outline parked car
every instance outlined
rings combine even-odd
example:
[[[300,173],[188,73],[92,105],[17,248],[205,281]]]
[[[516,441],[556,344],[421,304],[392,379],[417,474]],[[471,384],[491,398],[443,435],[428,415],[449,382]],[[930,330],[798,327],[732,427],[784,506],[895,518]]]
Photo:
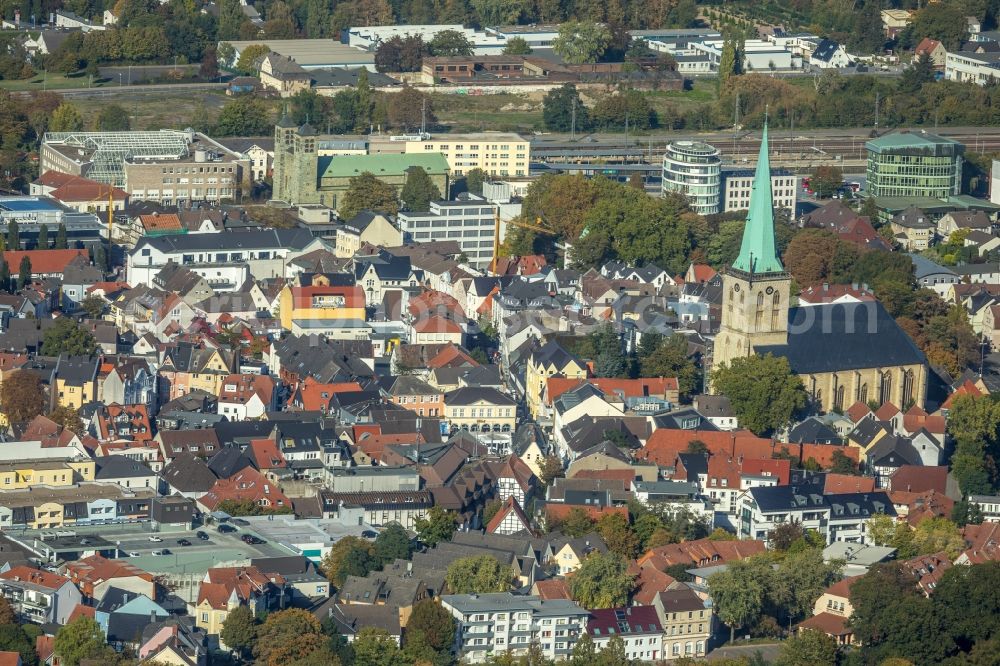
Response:
[[[161,556],[170,555],[171,553],[172,552],[168,549],[165,548],[161,549],[152,551],[152,555],[157,556]]]
[[[246,543],[251,545],[262,544],[266,542],[261,539],[251,534],[242,534],[241,539]]]
[[[180,538],[182,539],[178,539],[177,543],[182,546],[191,546],[192,542],[185,538]]]
[[[151,535],[147,538],[150,542],[159,543],[163,541],[164,540],[160,537],[155,535]]]
[[[141,553],[137,551],[130,551],[127,553],[129,557],[140,557]]]
[[[239,518],[232,518],[230,522],[234,523],[233,524],[245,527],[250,525],[251,524],[247,521],[243,519]]]
[[[238,532],[237,528],[233,527],[232,525],[224,524],[220,524],[216,530],[220,533],[229,533]]]
[[[209,540],[209,535],[205,532],[200,530],[196,532],[196,537],[201,540],[205,541]]]

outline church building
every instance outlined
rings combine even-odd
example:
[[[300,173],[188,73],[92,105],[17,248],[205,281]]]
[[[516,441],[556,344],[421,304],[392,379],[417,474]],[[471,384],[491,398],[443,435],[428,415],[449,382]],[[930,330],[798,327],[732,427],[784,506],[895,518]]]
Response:
[[[927,369],[925,356],[878,301],[820,304],[807,307],[790,307],[791,276],[785,271],[776,250],[767,132],[765,125],[752,190],[749,211],[738,258],[723,274],[723,305],[720,331],[715,338],[713,364],[722,364],[753,354],[782,356],[787,359],[793,372],[800,376],[816,410],[824,411],[842,410],[857,402],[890,402],[904,409],[913,404],[923,405],[926,397]]]

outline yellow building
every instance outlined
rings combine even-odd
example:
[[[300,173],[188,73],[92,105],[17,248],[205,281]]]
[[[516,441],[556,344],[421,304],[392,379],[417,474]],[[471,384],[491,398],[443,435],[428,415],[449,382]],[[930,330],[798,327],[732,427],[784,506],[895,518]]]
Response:
[[[555,341],[551,341],[531,352],[527,360],[525,382],[525,397],[529,412],[533,418],[537,418],[543,405],[543,397],[547,380],[551,376],[558,375],[571,379],[585,379],[587,375],[587,368],[584,363],[570,354]]]
[[[5,491],[27,489],[36,485],[46,485],[56,487],[65,487],[81,481],[90,481],[94,479],[96,462],[91,459],[75,461],[53,460],[29,460],[14,462],[0,463],[0,490]]]
[[[96,357],[76,356],[60,356],[54,372],[54,403],[74,409],[79,409],[85,404],[95,401],[97,397],[97,378],[100,360]]]
[[[792,371],[800,377],[815,409],[824,412],[843,410],[858,402],[892,403],[905,409],[914,404],[923,406],[926,396],[927,373],[925,356],[878,301],[851,303],[826,303],[790,308],[790,276],[784,269],[776,250],[766,127],[765,127],[754,180],[750,206],[739,255],[723,276],[723,304],[720,331],[715,340],[713,364],[723,365],[752,354],[781,356],[787,359]]]
[[[158,373],[169,385],[168,400],[172,400],[196,390],[202,390],[214,395],[220,395],[223,380],[238,369],[235,351],[227,349],[200,348],[189,344],[181,344],[167,351]]]
[[[445,417],[451,427],[475,433],[484,432],[512,433],[516,426],[516,402],[510,397],[491,387],[463,387],[445,394]]]
[[[311,284],[307,286],[286,285],[280,293],[279,314],[282,328],[290,331],[295,327],[304,329],[322,327],[323,323],[343,327],[352,322],[365,322],[365,297],[363,287],[356,285],[344,286],[331,284],[326,276],[317,274],[312,277]]]
[[[229,612],[240,606],[248,606],[255,614],[282,606],[282,598],[285,593],[285,579],[277,574],[266,575],[254,566],[212,568],[208,570],[199,588],[197,603],[189,604],[189,613],[194,616],[196,626],[205,630],[208,634],[219,635]],[[220,637],[220,646],[224,646]]]
[[[155,493],[151,490],[126,490],[115,484],[100,484],[91,482],[62,486],[33,484],[30,488],[0,492],[0,529],[8,530],[13,528],[50,529],[81,523],[88,524],[95,522],[110,523],[148,519],[150,512],[150,503]]]
[[[463,135],[450,134],[427,139],[406,141],[405,151],[409,154],[430,153],[440,153],[444,155],[453,175],[460,176],[477,167],[491,176],[525,176],[529,175],[530,155],[530,141],[515,133],[484,132],[479,134]]]

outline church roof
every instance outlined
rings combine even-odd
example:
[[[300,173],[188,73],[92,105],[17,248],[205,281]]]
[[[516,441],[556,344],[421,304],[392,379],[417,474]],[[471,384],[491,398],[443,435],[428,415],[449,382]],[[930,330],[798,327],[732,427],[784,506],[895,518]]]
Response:
[[[879,302],[824,304],[790,309],[787,345],[754,346],[754,351],[761,355],[769,353],[787,358],[793,372],[800,375],[870,368],[882,368],[926,363],[925,356]]]
[[[774,233],[773,200],[768,150],[768,131],[766,123],[763,132],[750,200],[750,207],[745,226],[739,255],[733,264],[733,268],[746,273],[783,273],[784,269],[777,254]]]

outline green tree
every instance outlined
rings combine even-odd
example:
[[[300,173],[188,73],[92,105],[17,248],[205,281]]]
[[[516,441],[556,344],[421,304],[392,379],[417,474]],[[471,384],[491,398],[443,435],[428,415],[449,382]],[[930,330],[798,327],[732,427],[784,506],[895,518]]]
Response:
[[[15,652],[20,654],[22,666],[38,666],[38,656],[35,650],[36,638],[40,633],[38,626],[29,624],[20,625],[15,622],[7,622],[0,624],[0,651],[7,652]]]
[[[528,3],[524,0],[471,0],[471,4],[480,20],[480,24],[484,26],[497,26],[517,24],[522,14],[528,10]]]
[[[509,39],[503,50],[504,55],[530,55],[533,51],[525,39],[516,36]]]
[[[251,96],[241,96],[226,103],[220,113],[214,129],[216,134],[224,136],[259,136],[267,134],[274,126],[268,109],[262,100]]]
[[[422,167],[415,166],[408,169],[406,181],[400,193],[400,198],[408,210],[416,212],[427,212],[431,201],[437,201],[441,199],[441,191]]]
[[[72,432],[78,434],[84,434],[84,429],[83,422],[77,410],[69,406],[59,405],[48,414],[48,418],[55,423]]]
[[[830,471],[837,474],[857,475],[859,473],[855,461],[838,449],[834,451],[831,457],[831,464]]]
[[[967,25],[963,11],[958,5],[943,3],[929,3],[915,14],[912,22],[908,27],[908,31],[918,40],[924,37],[928,37],[940,41],[949,52],[958,49],[967,36]]]
[[[468,192],[477,195],[482,195],[484,183],[488,180],[488,176],[485,171],[477,167],[466,172],[465,177],[466,188]]]
[[[21,258],[21,259],[17,281],[17,289],[20,290],[31,280],[32,270],[30,257],[26,255]]]
[[[381,565],[372,553],[369,546],[353,548],[346,553],[340,564],[338,575],[339,580],[346,580],[349,576],[364,577]]]
[[[489,555],[461,558],[453,561],[448,567],[445,581],[450,592],[454,594],[478,594],[494,592],[504,592],[511,589],[513,578],[513,573],[509,567],[502,564],[495,558]]]
[[[742,73],[742,55],[739,42],[733,38],[727,38],[724,42],[719,64],[718,78],[720,89],[725,89],[731,78]]]
[[[239,0],[220,0],[219,5],[218,30],[218,38],[221,40],[234,40],[240,38],[240,28],[246,20],[241,7]]]
[[[238,59],[235,65],[235,69],[241,74],[247,76],[255,76],[258,74],[259,62],[262,58],[270,53],[270,48],[264,44],[252,44],[247,46],[241,51]]]
[[[844,180],[842,171],[839,167],[822,165],[815,168],[812,173],[810,179],[810,186],[819,198],[826,198],[831,196],[844,185]]]
[[[853,53],[881,53],[884,49],[886,42],[886,38],[881,17],[882,4],[875,0],[867,0],[855,19],[853,28],[847,43],[849,50]]]
[[[411,546],[410,539],[405,529],[397,523],[386,525],[376,538],[374,544],[374,555],[383,565],[399,559],[409,560],[411,553]]]
[[[707,581],[717,615],[730,629],[730,643],[735,639],[735,629],[742,627],[748,627],[756,623],[763,612],[767,587],[773,574],[769,561],[764,558],[750,558],[728,563],[727,570],[712,575]]]
[[[775,663],[778,666],[837,666],[838,648],[835,639],[821,632],[813,630],[804,630],[782,642],[778,658]]]
[[[11,274],[7,262],[0,259],[0,289],[9,293],[11,285]]]
[[[718,392],[729,398],[732,407],[742,426],[759,435],[772,432],[789,424],[794,414],[806,405],[806,395],[801,379],[791,372],[787,359],[768,354],[764,356],[753,355],[748,357],[733,359],[728,365],[722,364],[712,372],[712,384]]]
[[[17,624],[18,622],[17,616],[6,598],[2,598],[0,601],[0,625],[6,625]]]
[[[614,553],[601,554],[595,552],[586,557],[569,582],[570,592],[574,600],[586,608],[594,609],[601,608],[613,608],[626,605],[634,584],[634,576],[628,572],[627,562],[621,555]]]
[[[689,355],[688,337],[680,334],[674,334],[667,338],[660,337],[661,342],[650,352],[644,354],[644,350],[640,350],[639,355],[640,372],[643,377],[676,377],[678,380],[679,394],[686,398],[700,389],[701,381],[701,373],[694,360]],[[648,334],[644,334],[644,341]]]
[[[19,228],[17,220],[11,219],[8,224],[8,231],[6,241],[6,247],[11,250],[15,251],[20,249]]]
[[[429,96],[405,83],[399,91],[388,96],[387,107],[387,117],[390,125],[406,131],[417,131],[436,122],[436,117],[433,110],[433,104]]]
[[[319,621],[310,612],[300,609],[289,609],[269,614],[263,624],[258,627],[253,649],[256,664],[271,666],[284,666],[295,660],[303,658],[322,647],[325,641]]]
[[[49,122],[49,131],[56,132],[74,132],[83,130],[84,126],[83,118],[75,106],[69,102],[65,102],[53,111],[52,116]]]
[[[354,666],[395,666],[400,663],[400,652],[395,642],[385,629],[370,627],[363,627],[357,634],[352,644],[354,655]]]
[[[607,514],[598,521],[596,527],[598,532],[602,537],[610,550],[628,559],[634,559],[641,544],[626,518],[619,514]]]
[[[355,125],[354,129],[361,132],[365,132],[370,130],[372,122],[373,113],[375,109],[375,94],[370,84],[368,74],[366,69],[362,69],[357,80],[354,91],[354,109]]]
[[[91,660],[100,661],[114,658],[114,652],[107,644],[101,627],[93,618],[81,616],[61,627],[57,632],[54,641],[54,653],[59,656],[61,663],[67,666],[77,666],[83,660]]]
[[[48,228],[46,224],[42,224],[39,229],[37,240],[37,249],[44,250],[48,249],[49,243],[49,235]]]
[[[482,524],[486,525],[492,520],[503,506],[503,501],[498,498],[495,498],[491,500],[483,507],[481,519]]]
[[[93,354],[96,349],[96,341],[93,335],[87,330],[79,325],[74,319],[67,317],[59,317],[54,324],[45,330],[41,349],[42,354],[48,356],[58,356],[62,354],[74,356],[84,356]]]
[[[398,212],[398,200],[396,191],[394,187],[380,180],[369,172],[364,172],[360,175],[350,178],[348,189],[338,202],[337,213],[342,220],[350,220],[363,210],[372,210],[394,215]]]
[[[103,106],[97,118],[97,129],[100,131],[128,131],[130,128],[130,120],[129,113],[123,108],[116,104],[111,104]]]
[[[597,62],[604,54],[611,42],[611,34],[606,26],[589,21],[582,21],[570,20],[561,24],[557,38],[553,42],[553,51],[569,64],[581,64]]]
[[[561,87],[550,91],[543,97],[543,122],[548,130],[559,132],[586,132],[591,126],[589,111],[582,101],[575,85],[568,83]]]
[[[55,242],[54,249],[68,249],[67,230],[64,223],[60,223],[57,229],[57,233]]]
[[[257,633],[257,623],[253,611],[247,606],[238,606],[228,613],[220,633],[220,638],[227,647],[241,655],[247,655],[253,649]]]
[[[105,301],[97,295],[91,294],[84,298],[80,303],[80,308],[92,319],[99,319],[103,313],[105,305]]]
[[[580,537],[590,533],[594,530],[595,524],[586,511],[579,507],[574,507],[567,513],[565,518],[559,522],[557,526],[560,531],[567,536],[572,537]]]
[[[437,33],[429,44],[430,53],[434,56],[470,56],[473,52],[473,45],[463,33],[455,30],[445,30]]]
[[[552,455],[544,457],[541,467],[541,474],[540,479],[545,486],[551,485],[556,478],[561,478],[565,476],[565,470],[562,462],[557,456]]]
[[[46,404],[46,397],[40,377],[35,373],[24,370],[15,370],[5,378],[0,387],[0,406],[9,423],[19,423],[28,421],[42,413]]]
[[[360,548],[373,548],[371,543],[359,537],[347,536],[337,541],[323,558],[320,567],[330,583],[336,586],[342,585],[344,580],[341,576],[341,571],[344,560],[351,551]]]
[[[898,86],[901,92],[913,94],[918,93],[925,84],[933,82],[935,78],[935,70],[929,54],[924,53],[914,58],[909,66],[904,70]]]
[[[426,518],[418,518],[415,523],[417,535],[421,542],[431,547],[442,541],[450,541],[456,528],[456,518],[455,514],[438,506],[434,506],[428,512]]]
[[[407,623],[408,643],[418,632],[422,637],[434,651],[443,652],[450,649],[454,641],[456,626],[454,619],[451,614],[436,601],[431,599],[424,599],[414,605],[411,615]]]

